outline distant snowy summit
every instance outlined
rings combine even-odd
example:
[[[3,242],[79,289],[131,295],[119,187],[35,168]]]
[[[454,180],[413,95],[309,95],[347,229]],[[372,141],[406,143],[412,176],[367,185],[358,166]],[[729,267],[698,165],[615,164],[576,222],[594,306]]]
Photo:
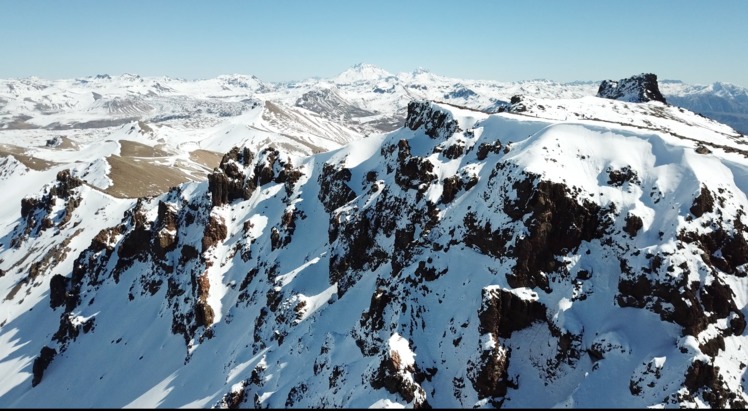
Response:
[[[617,81],[611,80],[605,80],[601,83],[597,93],[597,97],[605,98],[638,103],[652,101],[658,101],[663,103],[667,103],[665,98],[660,92],[656,74],[648,73],[634,76]]]
[[[387,71],[381,68],[371,64],[359,63],[346,70],[336,77],[335,81],[336,83],[347,84],[360,82],[377,81],[389,77],[393,77],[393,75]]]

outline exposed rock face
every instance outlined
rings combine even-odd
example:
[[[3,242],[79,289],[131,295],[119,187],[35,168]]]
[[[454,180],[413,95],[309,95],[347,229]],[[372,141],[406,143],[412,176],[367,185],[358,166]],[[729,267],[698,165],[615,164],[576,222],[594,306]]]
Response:
[[[55,274],[50,281],[50,305],[52,308],[56,308],[62,305],[66,302],[68,295],[68,288],[70,283],[70,279],[59,274]]]
[[[207,275],[203,274],[198,279],[198,288],[197,292],[198,298],[195,309],[196,323],[201,326],[207,327],[213,324],[215,315],[212,307],[208,304],[207,300],[210,288],[210,284]]]
[[[426,395],[423,389],[416,381],[415,375],[418,373],[414,364],[408,362],[402,358],[398,351],[392,349],[386,352],[371,382],[372,387],[377,388],[384,388],[389,392],[399,394],[408,403],[412,403],[414,408],[431,408],[425,399]],[[389,341],[400,336],[394,335]]]
[[[433,172],[433,164],[421,157],[411,155],[409,144],[405,139],[398,142],[398,166],[395,177],[397,184],[406,189],[414,189],[418,190],[422,193],[425,187],[424,183],[428,183],[436,179],[436,175]]]
[[[725,386],[725,382],[719,372],[720,368],[704,361],[697,360],[690,365],[686,374],[685,385],[691,393],[687,396],[692,401],[694,394],[700,394],[712,408],[746,408],[748,402],[732,393],[729,388]]]
[[[599,97],[637,103],[641,103],[651,101],[658,101],[663,103],[667,103],[665,99],[660,92],[657,80],[657,75],[649,73],[635,76],[617,81],[611,80],[604,80],[599,87],[597,95]]]
[[[626,223],[623,230],[631,236],[635,236],[639,230],[643,227],[643,223],[640,217],[633,214],[629,214],[626,219]]]
[[[72,190],[83,185],[83,181],[77,178],[72,176],[70,170],[63,170],[58,173],[56,177],[57,183],[50,191],[50,195],[57,196],[61,198],[66,199],[73,193]]]
[[[483,351],[477,364],[471,364],[474,368],[475,372],[469,376],[472,384],[481,399],[488,398],[495,407],[500,407],[503,402],[502,398],[506,395],[509,388],[518,388],[508,379],[508,374],[510,351],[498,345]]]
[[[495,287],[487,287],[482,290],[482,305],[478,314],[480,334],[492,342],[488,347],[484,346],[481,351],[480,358],[471,377],[471,382],[481,398],[491,398],[494,405],[501,405],[500,398],[506,395],[508,388],[517,388],[516,383],[511,380],[507,372],[509,365],[511,350],[500,344],[500,340],[510,338],[513,332],[527,328],[536,322],[546,322],[546,307],[536,300],[523,298],[509,290],[500,289]]]
[[[319,179],[320,189],[318,197],[324,206],[326,211],[329,213],[344,205],[355,198],[355,192],[346,184],[350,182],[351,176],[350,170],[346,168],[342,168],[338,169],[332,165],[326,163],[323,167],[323,171]]]
[[[701,217],[705,213],[713,211],[714,204],[714,200],[711,193],[709,189],[703,186],[699,195],[694,200],[694,202],[689,211],[696,217]]]
[[[546,307],[538,301],[530,299],[524,299],[508,290],[492,288],[483,288],[482,306],[478,316],[480,323],[479,333],[483,334],[490,333],[495,337],[510,338],[513,332],[521,330],[528,327],[535,322],[546,322]]]
[[[314,90],[307,92],[297,99],[295,105],[304,108],[322,115],[328,118],[337,119],[341,118],[350,119],[353,117],[365,117],[374,115],[376,113],[360,108],[343,98],[335,88],[329,88],[331,89]]]
[[[589,241],[602,236],[606,227],[601,216],[601,210],[598,205],[587,200],[581,204],[572,196],[569,188],[559,184],[541,180],[534,189],[528,191],[528,185],[535,179],[533,175],[526,179],[514,184],[517,191],[517,202],[505,204],[506,213],[516,217],[523,216],[529,211],[533,215],[525,222],[530,234],[517,242],[513,252],[517,259],[513,274],[506,277],[512,287],[530,286],[548,289],[547,279],[542,276],[540,272],[553,272],[561,267],[555,256],[563,255],[574,250],[584,241]]]
[[[247,401],[247,393],[246,389],[250,381],[244,380],[238,388],[226,394],[222,399],[214,408],[231,409],[240,409],[243,404]]]
[[[477,155],[477,159],[481,161],[486,159],[489,153],[497,154],[501,152],[502,146],[501,141],[495,141],[491,143],[481,143],[478,148]]]
[[[424,127],[425,133],[430,137],[434,139],[443,138],[450,136],[459,129],[457,122],[452,117],[448,111],[440,110],[431,103],[424,101],[415,101],[408,104],[408,114],[405,122],[405,126],[412,130],[416,130],[421,127]]]
[[[139,199],[135,207],[130,214],[130,218],[133,228],[124,238],[118,250],[118,256],[123,259],[145,258],[150,250],[150,244],[153,233],[150,228],[151,224],[146,220],[146,216],[142,209],[144,203]]]
[[[254,154],[246,147],[242,149],[235,147],[223,157],[219,166],[214,172],[208,175],[209,190],[211,193],[213,206],[218,206],[229,203],[238,199],[248,199],[256,187],[256,181],[247,179],[241,169],[249,165],[254,160]]]
[[[523,101],[525,96],[519,95],[513,95],[510,100],[510,105],[506,111],[517,113],[521,113],[527,111],[526,106]]]
[[[155,249],[155,254],[163,259],[168,252],[172,251],[177,247],[178,231],[178,215],[173,207],[161,201],[158,203],[157,228],[154,241]]]
[[[41,349],[39,356],[34,360],[33,367],[33,372],[32,387],[37,385],[41,382],[44,372],[57,353],[57,351],[49,347],[46,346]]]
[[[221,217],[211,216],[208,223],[205,227],[202,242],[202,248],[203,252],[214,246],[219,242],[224,240],[227,234],[227,228]]]
[[[691,263],[684,261],[678,262],[676,253],[647,254],[648,263],[639,273],[627,263],[621,261],[622,274],[619,284],[618,304],[623,307],[646,308],[658,314],[665,321],[672,322],[682,327],[682,334],[687,338],[698,338],[700,352],[710,359],[694,359],[686,372],[684,385],[689,391],[676,395],[674,402],[693,402],[697,396],[713,407],[744,406],[745,398],[728,389],[725,380],[725,375],[713,362],[726,350],[726,340],[743,335],[746,323],[743,311],[735,300],[737,294],[727,285],[729,276],[744,277],[747,247],[742,207],[732,211],[727,207],[731,196],[723,190],[713,191],[703,185],[694,199],[687,219],[690,223],[678,231],[676,247],[701,257]],[[689,276],[693,266],[706,275],[702,278]],[[644,388],[634,382],[631,389],[638,394]],[[703,227],[710,227],[704,232]]]
[[[20,247],[22,243],[30,238],[39,236],[41,232],[56,227],[62,227],[69,222],[75,209],[80,205],[81,199],[77,189],[85,183],[72,175],[70,170],[61,170],[56,176],[56,181],[52,184],[47,193],[38,198],[21,198],[21,212],[22,224],[16,227],[15,234],[11,241],[11,247]],[[63,202],[61,211],[55,211],[59,200]]]

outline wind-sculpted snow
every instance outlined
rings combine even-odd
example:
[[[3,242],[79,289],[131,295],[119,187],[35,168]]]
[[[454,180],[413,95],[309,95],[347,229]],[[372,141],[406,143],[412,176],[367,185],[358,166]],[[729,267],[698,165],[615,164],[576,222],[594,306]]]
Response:
[[[575,100],[523,99],[526,111],[491,114],[422,100],[409,104],[406,126],[387,134],[375,134],[328,152],[303,156],[272,147],[241,146],[227,153],[205,181],[182,184],[159,196],[117,201],[68,174],[57,175],[55,185],[2,209],[7,228],[2,241],[0,292],[5,293],[0,330],[0,404],[11,407],[58,406],[85,407],[367,407],[371,406],[446,407],[633,407],[660,406],[745,407],[745,321],[748,257],[745,214],[748,161],[745,141],[730,128],[660,103],[630,103],[589,97]]]

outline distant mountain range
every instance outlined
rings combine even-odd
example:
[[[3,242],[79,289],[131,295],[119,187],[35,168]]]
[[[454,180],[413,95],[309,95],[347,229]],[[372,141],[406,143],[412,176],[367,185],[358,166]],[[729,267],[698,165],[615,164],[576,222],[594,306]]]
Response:
[[[601,81],[561,83],[543,80],[504,82],[446,78],[420,68],[410,73],[392,74],[378,67],[359,63],[332,79],[313,79],[297,82],[267,83],[253,76],[227,75],[212,79],[191,81],[166,77],[143,77],[127,74],[120,76],[99,75],[85,78],[52,81],[35,78],[0,80],[0,128],[34,128],[61,129],[111,126],[134,119],[159,123],[185,117],[230,117],[243,110],[249,98],[305,108],[339,122],[361,132],[392,131],[404,119],[406,106],[413,98],[442,101],[479,110],[489,110],[499,102],[507,102],[515,95],[542,98],[575,98],[596,95]],[[691,85],[675,80],[659,81],[662,95],[671,103],[725,123],[742,132],[748,131],[748,90],[731,84],[717,82],[710,85]]]

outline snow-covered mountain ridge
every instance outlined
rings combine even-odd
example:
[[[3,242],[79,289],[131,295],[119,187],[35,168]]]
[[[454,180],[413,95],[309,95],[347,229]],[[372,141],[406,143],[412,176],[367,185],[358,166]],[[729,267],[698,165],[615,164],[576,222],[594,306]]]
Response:
[[[36,78],[0,80],[0,156],[12,156],[27,168],[45,173],[45,180],[36,186],[53,181],[57,172],[68,169],[87,184],[115,196],[130,198],[160,194],[178,183],[203,180],[233,146],[270,147],[301,155],[327,151],[367,135],[395,130],[403,124],[409,101],[424,99],[490,112],[506,109],[513,99],[574,99],[596,95],[599,91],[598,82],[577,82],[565,84],[541,80],[508,83],[447,78],[422,69],[395,75],[375,66],[359,64],[330,79],[315,79],[286,83],[266,83],[255,77],[236,74],[201,80],[187,80],[167,77],[115,76],[102,75],[68,80],[47,80]],[[747,128],[743,118],[748,111],[748,93],[739,87],[718,83],[705,87],[664,80],[660,85],[662,93],[672,103],[726,122],[741,131]]]
[[[593,97],[550,98],[525,94],[494,114],[443,103],[412,101],[405,108],[404,127],[385,134],[376,133],[316,155],[247,143],[229,151],[203,181],[184,183],[158,196],[133,199],[111,197],[63,169],[53,175],[53,183],[4,208],[0,289],[5,294],[0,333],[0,403],[9,406],[374,407],[393,406],[618,407],[671,406],[745,407],[745,373],[746,255],[745,215],[748,163],[745,138],[731,128],[681,108],[656,102],[636,103]],[[14,179],[24,166],[9,156],[3,168]],[[366,79],[377,78],[383,87],[392,79],[375,70],[364,70]]]
[[[166,77],[142,77],[134,75],[111,76],[105,75],[65,80],[47,80],[36,78],[0,80],[0,129],[39,129],[62,130],[82,128],[90,129],[117,125],[134,119],[166,125],[171,121],[192,117],[208,123],[244,112],[254,99],[304,107],[333,119],[346,116],[350,127],[365,132],[390,131],[402,124],[407,103],[414,99],[426,99],[483,109],[502,101],[507,103],[514,94],[542,98],[574,98],[597,95],[601,81],[562,83],[544,80],[505,82],[447,78],[422,69],[407,73],[392,74],[378,67],[359,63],[331,79],[314,79],[283,83],[264,82],[254,76],[234,75],[220,76],[214,79],[188,80]],[[719,113],[745,117],[748,112],[748,90],[737,86],[717,82],[707,86],[685,84],[678,81],[660,81],[661,93],[677,105],[702,114]],[[745,131],[745,123],[728,123],[736,128]],[[615,82],[606,80],[607,85]]]

